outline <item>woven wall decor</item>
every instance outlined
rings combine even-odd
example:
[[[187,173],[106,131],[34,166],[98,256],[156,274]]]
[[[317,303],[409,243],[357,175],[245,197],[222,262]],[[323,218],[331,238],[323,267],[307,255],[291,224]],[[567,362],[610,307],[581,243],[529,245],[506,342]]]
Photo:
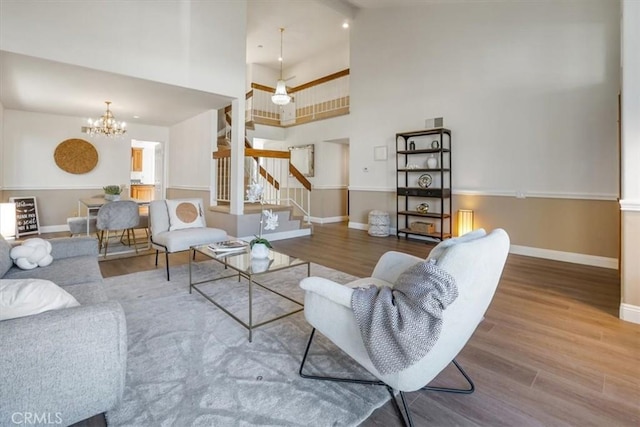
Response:
[[[56,148],[54,154],[54,159],[57,166],[68,173],[77,174],[82,174],[87,173],[94,169],[98,161],[98,153],[94,146],[86,140],[80,139],[67,139],[59,144]]]

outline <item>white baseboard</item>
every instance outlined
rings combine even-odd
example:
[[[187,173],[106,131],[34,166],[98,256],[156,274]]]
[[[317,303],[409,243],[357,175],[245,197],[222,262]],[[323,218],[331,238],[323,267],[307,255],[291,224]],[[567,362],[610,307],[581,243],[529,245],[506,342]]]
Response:
[[[618,259],[612,258],[560,251],[545,249],[516,245],[511,245],[510,249],[510,253],[540,258],[593,266],[614,269],[618,269]],[[368,230],[368,224],[358,223],[350,221],[347,227],[362,230]],[[395,230],[389,232],[395,234]]]
[[[368,229],[368,224],[358,223],[350,221],[348,223],[348,228],[352,228],[360,230],[364,230],[367,231]]]
[[[510,249],[510,253],[540,258],[593,266],[614,269],[618,269],[618,259],[575,253],[538,248],[516,245],[511,245]]]
[[[348,220],[348,217],[346,216],[326,217],[322,218],[318,217],[313,217],[312,215],[311,219],[310,219],[312,223],[324,224],[342,222]]]
[[[56,225],[46,226],[40,227],[41,234],[42,233],[66,232],[69,232],[70,230],[68,225],[64,224],[62,225]]]
[[[621,303],[620,308],[620,316],[619,314],[620,319],[630,322],[640,324],[640,306],[636,306],[628,304]]]

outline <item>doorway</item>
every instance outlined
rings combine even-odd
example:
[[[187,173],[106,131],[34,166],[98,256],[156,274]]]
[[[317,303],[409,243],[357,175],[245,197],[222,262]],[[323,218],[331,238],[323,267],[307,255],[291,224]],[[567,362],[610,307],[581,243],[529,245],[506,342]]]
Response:
[[[164,147],[162,143],[154,141],[149,141],[131,140],[131,146],[130,197],[136,199],[147,201],[162,199],[164,198]]]

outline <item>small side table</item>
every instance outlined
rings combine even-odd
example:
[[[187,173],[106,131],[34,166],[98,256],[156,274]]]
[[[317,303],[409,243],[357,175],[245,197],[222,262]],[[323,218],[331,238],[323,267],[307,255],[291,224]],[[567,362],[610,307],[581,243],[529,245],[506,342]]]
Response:
[[[372,236],[379,237],[385,237],[389,235],[389,230],[390,218],[387,212],[376,210],[374,210],[369,213],[368,219],[369,225],[368,230],[368,234]]]

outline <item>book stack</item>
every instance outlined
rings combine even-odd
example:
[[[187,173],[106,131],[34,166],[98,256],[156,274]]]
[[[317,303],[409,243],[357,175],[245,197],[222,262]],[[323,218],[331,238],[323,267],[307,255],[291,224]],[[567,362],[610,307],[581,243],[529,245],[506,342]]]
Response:
[[[244,251],[245,249],[249,247],[248,243],[243,241],[225,241],[213,243],[208,245],[209,249],[210,249],[217,253],[224,253]]]

